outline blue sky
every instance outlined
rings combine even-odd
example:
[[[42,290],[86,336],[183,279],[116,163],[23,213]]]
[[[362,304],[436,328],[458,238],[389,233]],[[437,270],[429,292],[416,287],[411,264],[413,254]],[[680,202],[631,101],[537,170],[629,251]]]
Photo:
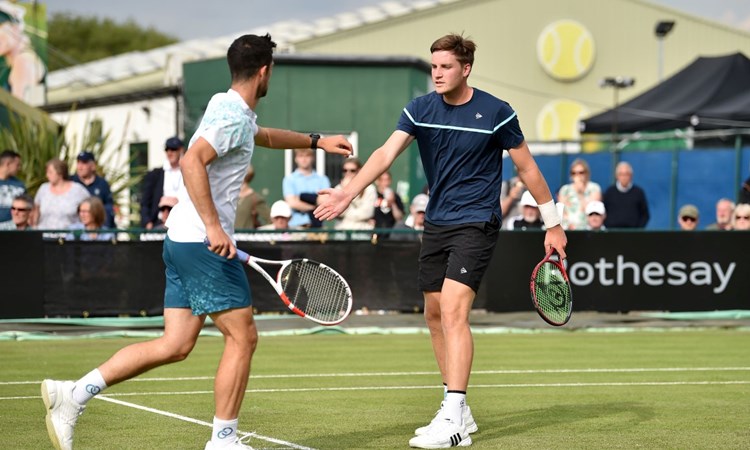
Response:
[[[151,26],[183,40],[221,36],[250,29],[257,26],[292,18],[300,20],[320,18],[383,2],[384,0],[212,0],[136,0],[114,1],[70,0],[46,0],[49,13],[68,11],[78,15],[91,15],[110,18],[121,21],[131,18],[147,26]],[[650,0],[653,2],[750,32],[750,0]],[[417,0],[399,0],[403,3],[412,3]]]

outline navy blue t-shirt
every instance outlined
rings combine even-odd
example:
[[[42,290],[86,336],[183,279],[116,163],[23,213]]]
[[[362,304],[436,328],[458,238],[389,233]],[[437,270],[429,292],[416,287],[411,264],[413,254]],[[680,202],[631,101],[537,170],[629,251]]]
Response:
[[[491,221],[493,213],[500,219],[501,213],[499,202],[502,177],[502,150],[518,147],[525,140],[515,113],[509,104],[474,87],[472,98],[463,105],[449,105],[443,101],[442,95],[433,92],[412,100],[402,112],[397,128],[416,138],[429,187],[430,200],[427,207],[426,220],[437,225],[451,225]]]

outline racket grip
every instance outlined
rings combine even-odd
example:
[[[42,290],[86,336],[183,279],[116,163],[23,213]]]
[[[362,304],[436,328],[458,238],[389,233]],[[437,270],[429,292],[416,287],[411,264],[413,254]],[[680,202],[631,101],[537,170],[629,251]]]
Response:
[[[238,248],[236,248],[236,257],[242,261],[242,262],[246,263],[250,260],[250,255],[242,250]],[[203,239],[206,246],[210,246],[210,243],[207,237]]]

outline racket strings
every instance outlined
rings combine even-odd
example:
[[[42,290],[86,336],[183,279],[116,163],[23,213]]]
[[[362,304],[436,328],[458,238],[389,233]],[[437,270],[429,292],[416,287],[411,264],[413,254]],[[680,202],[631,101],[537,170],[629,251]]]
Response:
[[[336,322],[345,317],[348,312],[350,295],[348,287],[338,274],[321,264],[308,261],[295,261],[284,269],[282,276],[282,287],[291,302],[307,316],[325,322]]]
[[[535,298],[538,308],[547,318],[556,323],[565,323],[570,316],[572,304],[571,291],[565,278],[556,265],[551,263],[546,263],[541,266],[537,272],[535,280]]]

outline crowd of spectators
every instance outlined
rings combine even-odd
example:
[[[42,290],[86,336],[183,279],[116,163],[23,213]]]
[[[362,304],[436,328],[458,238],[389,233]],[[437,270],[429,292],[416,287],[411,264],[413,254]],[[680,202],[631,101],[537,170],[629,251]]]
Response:
[[[235,227],[240,235],[248,238],[247,230],[259,231],[254,240],[284,240],[321,239],[319,232],[325,228],[357,231],[348,237],[401,240],[419,240],[421,235],[407,230],[422,231],[429,199],[427,190],[407,202],[394,190],[391,172],[385,172],[355,198],[348,209],[330,226],[318,222],[312,214],[318,203],[318,191],[331,186],[330,178],[315,169],[315,152],[311,149],[294,149],[294,170],[282,180],[283,199],[277,200],[269,207],[266,198],[253,188],[254,168],[249,167],[239,194]],[[115,240],[116,234],[114,199],[110,186],[99,170],[94,152],[82,151],[76,156],[75,175],[69,176],[67,163],[55,157],[46,163],[46,182],[41,185],[33,198],[26,192],[25,184],[17,177],[21,167],[21,155],[13,150],[0,152],[0,230],[53,230],[66,240],[97,241]],[[563,206],[562,223],[566,230],[604,231],[614,229],[644,229],[650,217],[646,192],[634,182],[633,167],[627,162],[617,163],[614,175],[615,182],[604,190],[591,179],[591,168],[585,160],[578,158],[570,166],[570,179],[557,192],[558,204]],[[178,136],[166,140],[164,165],[148,172],[144,179],[140,202],[141,228],[159,233],[141,235],[141,240],[162,240],[168,214],[178,201],[178,191],[182,183],[180,160],[186,149]],[[503,182],[499,203],[503,212],[503,229],[516,231],[543,230],[544,226],[535,200],[517,176]],[[729,198],[721,198],[716,202],[715,221],[704,228],[711,231],[750,230],[750,178],[741,185],[737,204]],[[683,204],[679,209],[675,223],[681,231],[700,230],[700,212],[695,204]],[[345,186],[363,166],[358,158],[346,158],[342,163],[339,187]]]

